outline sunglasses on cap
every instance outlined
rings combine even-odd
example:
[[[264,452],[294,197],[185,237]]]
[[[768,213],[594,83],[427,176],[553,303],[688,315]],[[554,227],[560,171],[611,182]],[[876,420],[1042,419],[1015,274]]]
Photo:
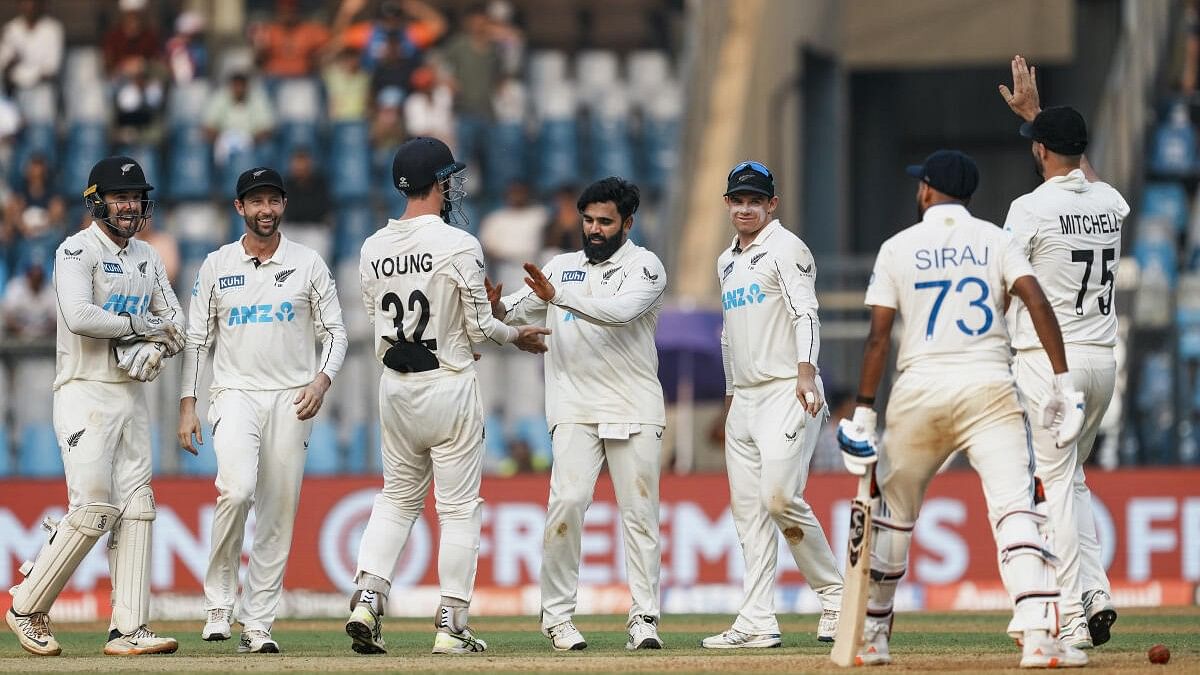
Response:
[[[755,161],[744,161],[734,166],[728,175],[727,180],[743,170],[748,168],[768,178],[773,178],[772,174],[768,168],[762,163]]]

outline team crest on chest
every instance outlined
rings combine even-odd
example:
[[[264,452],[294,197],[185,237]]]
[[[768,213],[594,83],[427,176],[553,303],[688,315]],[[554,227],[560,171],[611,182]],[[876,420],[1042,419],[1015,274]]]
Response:
[[[759,261],[769,253],[766,251],[764,251],[752,257],[749,266],[752,270],[755,265]]]
[[[147,274],[148,261],[147,261],[138,262],[137,269],[144,278]]]
[[[284,270],[274,275],[275,283],[275,287],[282,287],[284,283],[296,270],[294,268],[290,269]]]
[[[610,270],[609,270],[602,275],[602,284],[606,284],[612,277],[622,269],[621,267],[616,267]]]

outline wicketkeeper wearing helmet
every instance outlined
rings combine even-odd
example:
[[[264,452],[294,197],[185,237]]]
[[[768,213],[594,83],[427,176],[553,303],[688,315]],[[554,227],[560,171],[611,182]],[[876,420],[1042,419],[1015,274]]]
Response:
[[[49,538],[35,560],[22,566],[24,580],[12,590],[13,603],[5,618],[24,649],[36,655],[57,655],[62,651],[50,628],[48,611],[75,569],[101,536],[110,531],[109,557],[112,580],[112,618],[104,654],[125,655],[175,652],[176,639],[158,636],[148,628],[151,525],[156,513],[151,486],[151,450],[146,397],[138,382],[156,378],[165,357],[173,356],[183,348],[182,313],[159,255],[145,242],[132,238],[151,217],[153,202],[147,197],[152,188],[136,160],[120,156],[103,159],[92,168],[83,198],[94,219],[89,227],[67,238],[56,251],[54,280],[58,301],[57,359],[52,416],[63,459],[69,500],[68,513],[56,524],[48,520]]]

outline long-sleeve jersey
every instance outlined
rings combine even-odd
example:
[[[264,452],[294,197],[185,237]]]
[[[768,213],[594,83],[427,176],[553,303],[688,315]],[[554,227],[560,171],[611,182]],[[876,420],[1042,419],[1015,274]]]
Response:
[[[963,377],[1009,377],[1010,348],[1008,334],[1003,319],[1005,297],[1017,279],[1035,274],[1011,236],[991,223],[972,217],[965,207],[955,204],[941,204],[926,209],[922,221],[892,236],[881,245],[865,298],[865,305],[897,309],[902,326],[896,366],[901,373],[911,369],[934,374],[958,373]]]
[[[802,240],[774,219],[762,229],[752,243],[742,250],[736,241],[718,258],[717,269],[721,287],[723,314],[722,349],[728,363],[726,376],[727,392],[732,393],[732,388],[754,386],[771,380],[797,378],[797,363],[806,362],[816,366],[820,347],[818,305],[815,289],[816,268],[812,254]]]
[[[1130,207],[1116,190],[1104,182],[1089,182],[1080,169],[1063,176],[1053,177],[1031,192],[1018,198],[1011,204],[1005,224],[1031,263],[1060,324],[1065,344],[1115,346],[1117,337],[1117,314],[1115,310],[1115,276],[1121,253],[1121,228]],[[1019,349],[1041,348],[1027,308],[1016,299],[1010,311],[1013,346]]]
[[[407,342],[431,352],[437,358],[437,368],[458,372],[474,366],[471,343],[507,344],[517,339],[518,331],[493,317],[485,288],[483,254],[478,240],[468,233],[448,225],[435,214],[404,220],[389,220],[388,224],[369,237],[362,246],[359,270],[363,301],[374,330],[375,351],[381,362],[394,343]]]
[[[55,390],[73,379],[112,383],[132,382],[127,373],[118,367],[112,344],[114,338],[131,337],[134,333],[130,318],[120,314],[139,315],[150,314],[173,322],[183,330],[183,314],[160,257],[146,242],[131,238],[123,249],[101,230],[101,225],[93,222],[90,227],[69,237],[58,247],[55,258],[54,283],[57,299],[57,334]]]
[[[659,379],[655,332],[666,289],[666,272],[656,254],[627,241],[608,260],[592,265],[582,251],[555,256],[542,271],[555,288],[555,297],[547,304],[527,287],[502,299],[507,311],[505,322],[512,324],[543,324],[554,331],[547,338],[548,351],[545,358],[546,412],[550,428],[563,423],[597,424],[614,423],[665,425],[665,402]]]
[[[334,280],[322,258],[313,250],[281,236],[280,244],[270,259],[260,262],[247,253],[240,239],[225,245],[207,256],[197,275],[189,308],[187,341],[183,357],[182,398],[195,397],[207,351],[215,345],[212,391],[231,389],[258,391],[284,390],[306,386],[321,371],[332,380],[342,365],[348,344]],[[315,350],[318,339],[323,344],[319,358]]]

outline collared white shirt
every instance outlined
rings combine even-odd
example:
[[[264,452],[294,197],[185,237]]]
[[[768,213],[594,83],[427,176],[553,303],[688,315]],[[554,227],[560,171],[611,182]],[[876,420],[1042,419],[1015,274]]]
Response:
[[[10,74],[18,87],[25,88],[31,87],[46,79],[57,77],[62,61],[64,40],[62,22],[44,13],[32,27],[19,15],[5,24],[0,40],[0,71],[6,68],[14,61],[17,65]]]
[[[1115,307],[1115,277],[1121,254],[1121,229],[1130,208],[1121,195],[1107,183],[1088,181],[1081,170],[1076,169],[1064,176],[1053,177],[1031,192],[1014,200],[1010,207],[1005,225],[1032,264],[1041,285],[1056,314],[1065,344],[1115,346],[1117,337],[1117,313]],[[1041,348],[1027,308],[1015,299],[1008,315],[1015,349]]]
[[[435,214],[404,220],[393,219],[363,242],[359,270],[363,301],[374,330],[375,353],[381,362],[394,342],[403,341],[421,345],[436,357],[440,369],[457,372],[474,366],[472,343],[508,344],[517,338],[518,331],[493,317],[484,284],[484,261],[479,241],[467,232],[450,226]]]
[[[881,245],[865,298],[865,305],[896,308],[902,326],[896,366],[901,373],[911,369],[934,374],[959,371],[973,375],[1008,376],[1011,351],[1003,314],[1005,297],[1017,279],[1035,273],[1010,235],[993,224],[973,217],[964,206],[956,204],[942,204],[927,208],[922,221],[897,233]]]
[[[641,424],[665,426],[665,402],[658,367],[655,333],[667,286],[665,269],[657,256],[652,252],[627,240],[608,260],[593,265],[583,251],[562,254],[551,259],[542,271],[555,288],[555,297],[547,304],[526,287],[504,298],[507,324],[542,324],[554,331],[546,339],[548,350],[545,356],[546,414],[551,429],[562,423],[597,424]]]
[[[766,225],[743,251],[736,240],[718,257],[717,270],[721,289],[723,313],[722,347],[731,372],[726,372],[726,392],[731,395],[734,388],[753,386],[777,379],[796,379],[798,362],[806,362],[816,366],[820,348],[818,305],[815,289],[816,266],[812,254],[802,240],[775,219]]]
[[[149,313],[171,321],[183,330],[183,313],[158,254],[144,241],[132,238],[122,249],[101,230],[101,225],[93,221],[89,227],[68,237],[58,248],[55,255],[54,282],[58,303],[55,389],[72,380],[82,380],[115,383],[133,382],[125,371],[117,367],[112,339],[134,335],[130,319],[119,314],[139,315]]]
[[[241,239],[225,245],[205,258],[193,287],[189,311],[187,342],[183,355],[182,398],[195,397],[206,353],[215,345],[212,392],[228,389],[262,391],[293,389],[308,385],[320,371],[334,379],[345,357],[347,339],[333,277],[318,253],[281,235],[280,244],[270,259],[258,262],[246,252]],[[319,358],[315,350],[318,339],[323,344]]]

